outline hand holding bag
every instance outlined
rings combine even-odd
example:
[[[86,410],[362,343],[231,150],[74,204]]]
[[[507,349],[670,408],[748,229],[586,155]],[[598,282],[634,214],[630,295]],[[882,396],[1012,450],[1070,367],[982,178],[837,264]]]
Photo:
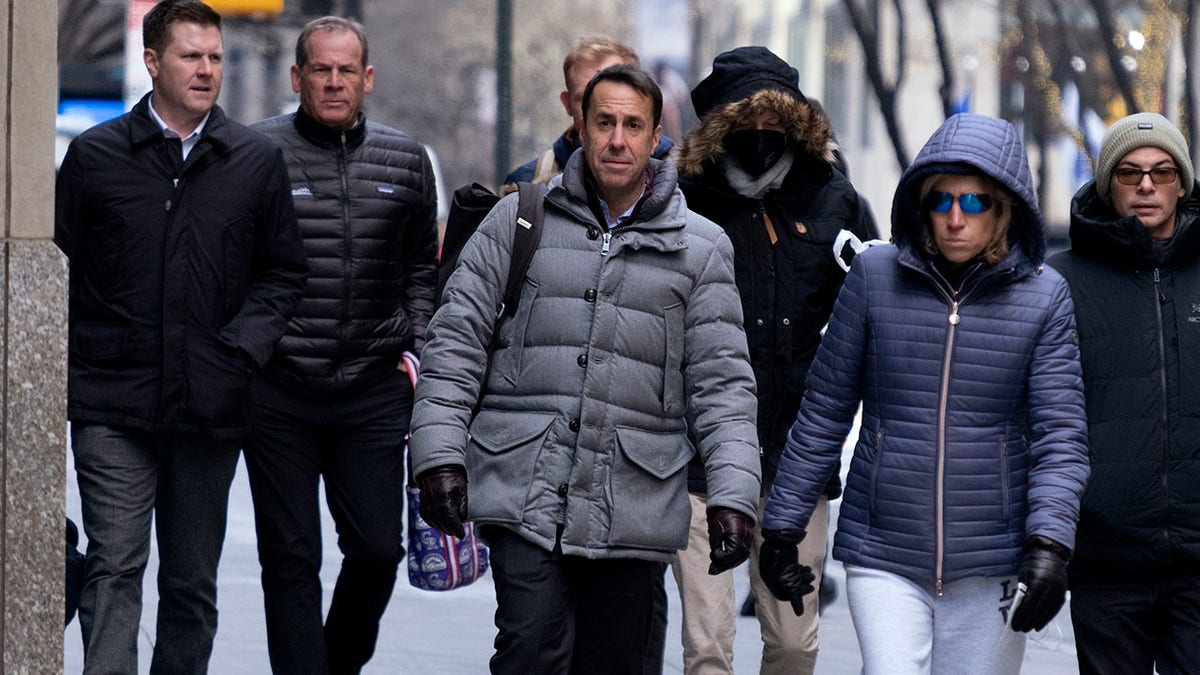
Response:
[[[465,534],[461,539],[444,533],[426,523],[420,514],[420,492],[416,485],[410,465],[407,492],[408,575],[411,586],[430,591],[449,591],[472,583],[484,575],[488,568],[488,550],[478,537],[473,522],[464,523]],[[416,356],[409,352],[404,352],[403,364],[415,388],[419,373],[420,364]]]

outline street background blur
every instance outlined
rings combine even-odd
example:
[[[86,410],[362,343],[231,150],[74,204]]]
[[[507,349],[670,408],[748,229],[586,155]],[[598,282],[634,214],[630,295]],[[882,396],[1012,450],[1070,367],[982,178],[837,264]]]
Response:
[[[661,0],[265,0],[209,0],[225,16],[225,82],[219,103],[237,120],[251,122],[296,108],[289,78],[296,34],[306,21],[325,14],[352,16],[365,24],[377,83],[365,106],[369,118],[413,133],[436,153],[447,192],[472,181],[494,185],[508,170],[542,152],[570,123],[557,97],[563,88],[562,59],[572,43],[584,34],[606,34],[634,45],[665,93],[664,131],[676,141],[696,122],[688,94],[721,51],[747,44],[766,45],[799,70],[801,91],[824,104],[847,157],[852,181],[866,195],[886,238],[892,196],[899,174],[940,121],[953,112],[972,111],[1007,118],[1023,131],[1042,204],[1053,238],[1065,237],[1070,197],[1087,180],[1106,125],[1129,112],[1157,111],[1176,121],[1189,139],[1197,136],[1200,76],[1187,76],[1200,60],[1200,26],[1193,22],[1200,0]],[[99,118],[120,114],[150,85],[141,58],[139,18],[154,0],[60,0],[60,130],[65,140]]]

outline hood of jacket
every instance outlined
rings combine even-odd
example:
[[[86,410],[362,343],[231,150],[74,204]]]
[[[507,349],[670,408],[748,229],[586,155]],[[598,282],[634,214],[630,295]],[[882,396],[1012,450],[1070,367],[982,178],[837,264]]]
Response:
[[[1115,267],[1135,269],[1151,267],[1162,264],[1173,265],[1193,260],[1200,256],[1200,226],[1196,223],[1200,215],[1200,182],[1197,182],[1190,196],[1180,200],[1177,207],[1175,232],[1167,246],[1164,256],[1160,259],[1146,228],[1136,216],[1119,217],[1111,206],[1100,199],[1094,181],[1090,181],[1077,191],[1072,200],[1069,235],[1072,251]]]
[[[997,181],[1012,193],[1014,208],[1009,234],[1009,256],[995,267],[1005,269],[1015,268],[1019,273],[1031,270],[1043,262],[1046,248],[1044,224],[1022,140],[1016,129],[1007,121],[979,114],[963,113],[950,117],[933,134],[901,177],[894,197],[891,220],[893,240],[901,252],[901,260],[911,263],[928,257],[923,251],[925,225],[919,192],[924,178],[937,173],[981,173]]]
[[[786,134],[794,151],[803,159],[816,160],[833,166],[835,158],[834,152],[837,148],[832,127],[828,119],[806,101],[801,101],[779,90],[765,88],[744,99],[718,107],[704,117],[696,128],[685,137],[679,149],[677,160],[680,175],[700,175],[726,153],[722,142],[740,119],[771,111],[787,121]]]

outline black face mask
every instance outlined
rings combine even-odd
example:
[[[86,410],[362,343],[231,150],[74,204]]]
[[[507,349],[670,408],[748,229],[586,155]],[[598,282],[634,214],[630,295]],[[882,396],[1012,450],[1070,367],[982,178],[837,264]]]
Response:
[[[723,145],[724,149],[742,169],[752,176],[762,175],[782,157],[786,149],[787,140],[783,131],[746,129],[731,132],[724,137]]]

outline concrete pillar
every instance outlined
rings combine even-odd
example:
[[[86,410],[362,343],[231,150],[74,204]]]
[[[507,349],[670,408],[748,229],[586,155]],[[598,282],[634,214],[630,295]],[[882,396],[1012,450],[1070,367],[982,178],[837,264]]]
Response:
[[[0,290],[0,407],[4,427],[0,440],[0,673],[10,674],[62,672],[63,662],[64,495],[66,368],[66,261],[53,243],[54,179],[54,135],[57,85],[57,3],[44,0],[0,0],[0,73],[7,79],[0,91],[0,201],[3,224],[3,286]]]

